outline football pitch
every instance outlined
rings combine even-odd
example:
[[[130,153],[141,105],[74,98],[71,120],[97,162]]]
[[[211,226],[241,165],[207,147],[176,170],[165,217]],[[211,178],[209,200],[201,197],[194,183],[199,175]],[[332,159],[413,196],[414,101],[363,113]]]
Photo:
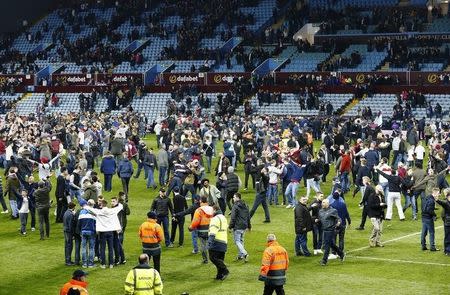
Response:
[[[161,259],[161,273],[164,285],[164,294],[177,295],[185,292],[196,295],[209,294],[262,294],[263,284],[258,279],[262,253],[266,246],[265,238],[268,233],[275,233],[280,244],[286,248],[290,256],[290,262],[285,288],[286,294],[450,294],[450,280],[446,277],[450,272],[450,258],[442,254],[444,231],[440,217],[436,222],[436,246],[442,250],[438,252],[422,251],[420,243],[421,222],[411,220],[411,209],[406,211],[406,222],[400,222],[395,208],[392,222],[384,222],[382,241],[385,248],[368,248],[368,238],[372,227],[368,219],[363,232],[355,230],[361,220],[361,210],[358,206],[360,193],[353,199],[350,193],[345,197],[353,224],[346,230],[345,249],[347,256],[345,262],[331,259],[326,267],[319,266],[321,256],[299,257],[294,256],[294,210],[270,205],[271,223],[263,223],[264,215],[261,206],[252,219],[252,231],[246,233],[245,244],[250,256],[248,263],[236,261],[237,251],[229,232],[228,237],[228,249],[225,260],[231,274],[225,281],[215,281],[216,268],[211,263],[203,265],[200,254],[192,254],[191,238],[187,228],[191,218],[187,216],[185,224],[185,245],[179,248],[176,239],[174,248],[163,248]],[[51,238],[40,242],[38,227],[34,233],[30,229],[30,216],[28,220],[27,236],[22,237],[18,231],[20,224],[18,220],[12,220],[4,213],[0,217],[0,294],[11,295],[59,294],[59,290],[77,267],[64,266],[64,240],[61,224],[55,224],[55,216],[50,214]],[[142,172],[141,179],[131,179],[129,203],[131,213],[128,217],[128,224],[125,234],[124,247],[127,263],[110,269],[93,268],[88,270],[89,294],[100,295],[123,294],[125,278],[129,270],[137,264],[137,257],[142,252],[138,236],[138,227],[145,220],[152,201],[158,194],[158,190],[146,189]],[[112,193],[103,193],[108,201],[121,190],[120,180],[114,175]],[[255,194],[250,185],[249,190],[241,192],[248,207],[252,206]],[[322,191],[328,196],[334,171],[333,165],[325,183],[321,184]],[[154,135],[145,140],[157,152]],[[242,164],[238,164],[237,172],[243,182],[244,176]],[[308,248],[312,251],[312,233],[308,234]],[[297,196],[305,194],[306,190],[302,184]],[[211,182],[215,183],[215,175],[207,175]],[[54,186],[51,195],[54,200]],[[213,162],[213,168],[217,161],[216,157]]]

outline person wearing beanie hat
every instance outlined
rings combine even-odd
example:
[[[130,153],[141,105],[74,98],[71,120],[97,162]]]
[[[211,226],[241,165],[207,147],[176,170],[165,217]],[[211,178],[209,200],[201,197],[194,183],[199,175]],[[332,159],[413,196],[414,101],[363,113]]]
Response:
[[[65,284],[63,286],[60,291],[60,295],[67,295],[69,294],[69,290],[78,290],[80,295],[88,295],[88,293],[87,288],[88,284],[86,280],[86,276],[89,274],[79,269],[74,271],[72,278]]]
[[[163,241],[163,231],[160,225],[156,222],[157,216],[156,212],[152,211],[148,211],[147,216],[148,220],[142,223],[139,229],[139,237],[141,241],[143,249],[143,253],[148,255],[150,259],[153,257],[154,268],[160,273],[160,267],[161,249],[160,242]]]

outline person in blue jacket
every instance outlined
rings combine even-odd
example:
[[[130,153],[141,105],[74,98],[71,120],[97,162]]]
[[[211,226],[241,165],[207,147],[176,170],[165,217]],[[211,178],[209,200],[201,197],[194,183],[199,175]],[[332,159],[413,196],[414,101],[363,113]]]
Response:
[[[351,219],[346,205],[344,201],[341,197],[339,191],[335,191],[332,196],[333,200],[333,202],[329,205],[333,208],[337,210],[338,215],[341,220],[341,224],[340,225],[337,229],[337,237],[339,238],[339,242],[338,246],[341,251],[344,251],[344,244],[345,232],[347,225],[347,221],[349,227],[351,223]]]
[[[126,153],[124,153],[123,158],[119,163],[117,171],[118,174],[121,179],[123,188],[123,192],[124,192],[126,196],[126,200],[128,200],[129,184],[130,179],[133,174],[134,170],[132,165],[128,158]]]
[[[109,193],[112,189],[112,178],[116,171],[116,162],[113,155],[112,155],[110,151],[107,151],[101,162],[100,170],[104,175],[104,190]]]

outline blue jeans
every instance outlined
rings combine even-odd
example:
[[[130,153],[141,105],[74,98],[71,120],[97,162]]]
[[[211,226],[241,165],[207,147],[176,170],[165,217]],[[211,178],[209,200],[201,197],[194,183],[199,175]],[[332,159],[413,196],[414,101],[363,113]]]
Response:
[[[206,161],[207,171],[209,173],[211,172],[212,160],[212,156],[204,156],[206,157]]]
[[[71,257],[73,249],[73,234],[70,232],[64,232],[65,244],[65,263],[68,263],[72,261]]]
[[[173,188],[179,188],[177,189],[181,190],[183,185],[182,180],[178,177],[173,177],[169,184],[168,188],[166,192],[166,194],[169,198],[170,197],[170,193],[175,189]]]
[[[114,248],[115,262],[122,262],[126,260],[125,257],[123,249],[123,231],[119,232],[121,233],[113,232],[113,240]]]
[[[112,179],[113,175],[111,174],[104,174],[104,188],[106,192],[110,192],[112,189]]]
[[[82,199],[81,196],[81,191],[79,190],[70,189],[70,191],[69,189],[70,195],[73,201],[74,198],[76,198],[80,204],[80,200]]]
[[[85,232],[81,234],[82,239],[81,243],[82,253],[82,264],[85,265],[90,266],[94,265],[94,255],[95,249],[94,251],[95,246],[96,234],[94,233],[89,233]],[[89,243],[89,248],[87,248],[87,243]]]
[[[157,223],[163,226],[164,236],[165,241],[164,241],[166,246],[170,245],[169,225],[169,221],[168,216],[158,216],[157,219]]]
[[[17,218],[18,216],[18,212],[17,201],[15,200],[10,200],[11,213],[14,218]]]
[[[349,173],[347,172],[342,172],[340,176],[341,187],[342,187],[343,192],[346,192],[350,190],[350,185],[348,177]]]
[[[149,167],[144,167],[147,181],[147,188],[154,187],[156,187],[156,184],[154,180],[154,169]]]
[[[328,257],[330,252],[330,248],[335,252],[341,257],[343,256],[343,252],[337,247],[335,243],[335,239],[336,235],[334,231],[323,231],[323,243],[324,255],[322,259],[322,262],[326,264],[328,260]]]
[[[322,238],[323,234],[321,224],[319,223],[314,223],[313,226],[313,246],[315,250],[318,250],[322,248]]]
[[[405,204],[403,208],[403,211],[407,211],[405,210],[410,206],[412,206],[412,212],[413,218],[417,218],[417,216],[416,199],[414,195],[410,194],[406,194],[405,197]]]
[[[305,256],[309,256],[311,255],[307,247],[307,232],[303,232],[305,233],[297,234],[296,233],[295,244],[295,250],[296,254],[302,254]]]
[[[287,187],[285,193],[287,199],[287,203],[290,205],[295,206],[296,204],[296,196],[299,184],[298,182],[290,182]]]
[[[265,215],[265,220],[270,221],[270,215],[269,210],[267,205],[267,201],[265,192],[261,192],[263,193],[258,193],[255,198],[252,209],[250,211],[250,218],[252,218],[252,217],[259,206],[260,204],[263,207]]]
[[[167,172],[167,167],[159,167],[159,182],[160,186],[164,186],[166,182]]]
[[[384,182],[382,183],[378,183],[382,186],[384,195],[386,199],[387,199],[389,191],[389,185],[388,187],[389,183],[388,182]]]
[[[278,205],[278,185],[276,184],[269,184],[268,187],[267,194],[267,198],[270,204],[274,203],[272,204]]]
[[[191,235],[193,250],[196,252],[198,252],[198,234],[197,230],[193,230],[191,233]]]
[[[238,257],[243,258],[248,254],[244,247],[244,240],[245,230],[234,230],[233,233],[233,238],[236,245],[238,249]]]
[[[429,236],[430,248],[431,249],[437,248],[435,246],[435,233],[434,220],[430,218],[426,218],[422,217],[422,223],[421,240],[421,244],[423,248],[426,247],[426,237],[429,232]]]
[[[110,232],[100,232],[100,256],[101,264],[106,265],[106,244],[108,247],[108,259],[109,265],[113,265],[114,263],[113,257],[114,253],[114,244],[113,240],[114,240],[112,231],[108,231]]]

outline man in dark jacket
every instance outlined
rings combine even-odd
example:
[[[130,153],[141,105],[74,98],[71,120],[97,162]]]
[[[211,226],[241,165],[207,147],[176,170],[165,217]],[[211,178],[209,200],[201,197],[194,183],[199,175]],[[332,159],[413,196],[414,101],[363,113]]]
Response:
[[[193,215],[196,210],[200,207],[200,199],[199,195],[194,195],[193,198],[193,203],[190,207],[183,211],[174,214],[173,217],[177,219],[177,220],[180,218],[184,218],[184,216],[191,214],[191,218],[193,218]],[[198,249],[198,234],[197,230],[192,230],[191,233],[192,245],[193,247],[192,254],[196,254],[199,252]]]
[[[118,218],[123,231],[117,232],[113,232],[113,241],[115,261],[114,261],[116,265],[125,264],[126,260],[124,252],[123,245],[124,232],[127,225],[127,218],[126,216],[130,214],[130,210],[128,204],[123,200],[119,193],[119,198],[115,197],[111,198],[111,204],[112,208],[117,207],[119,203],[123,205],[123,209],[116,214]]]
[[[8,195],[10,203],[12,218],[12,219],[16,219],[19,218],[18,214],[18,210],[20,207],[18,203],[19,201],[20,191],[19,193],[20,187],[20,182],[17,176],[17,168],[13,167],[10,167],[8,175],[6,179],[6,188],[4,192],[4,196]]]
[[[326,266],[328,259],[330,248],[337,253],[343,262],[345,258],[345,253],[336,246],[335,241],[335,235],[336,228],[340,226],[341,222],[336,209],[330,207],[328,199],[322,200],[322,208],[319,212],[319,221],[321,222],[323,233],[323,244],[324,254],[322,259],[319,265]]]
[[[130,179],[134,172],[133,167],[131,163],[127,157],[126,153],[124,153],[123,158],[119,163],[118,167],[117,172],[122,182],[122,185],[123,191],[126,195],[128,200],[129,185]]]
[[[313,239],[314,255],[321,254],[323,254],[322,249],[321,251],[322,245],[322,238],[323,234],[321,224],[319,221],[319,219],[318,215],[321,208],[321,204],[323,199],[323,193],[320,192],[316,194],[315,198],[310,205],[308,209],[311,211],[311,216],[313,224]]]
[[[308,199],[307,197],[301,197],[299,200],[299,205],[295,207],[294,216],[295,214],[295,233],[296,231],[295,248],[296,256],[312,256],[307,247],[307,233],[312,230],[312,221],[311,216],[307,207],[307,203]]]
[[[444,190],[446,196],[446,200],[441,200],[440,201],[438,197],[435,197],[436,203],[442,206],[444,210],[443,214],[444,230],[444,254],[448,256],[450,256],[450,189],[445,189],[447,190]]]
[[[106,192],[110,192],[112,189],[112,178],[116,171],[116,162],[112,154],[111,154],[108,150],[102,160],[100,170],[104,175],[104,188]]]
[[[334,192],[332,196],[334,200],[333,202],[330,206],[337,210],[339,218],[341,219],[341,223],[339,227],[337,229],[337,236],[339,239],[339,247],[341,251],[344,251],[344,246],[345,232],[347,225],[347,221],[349,227],[351,223],[351,220],[347,207],[345,203],[340,196],[339,192]]]
[[[73,238],[75,229],[74,226],[75,225],[74,221],[75,207],[76,205],[71,202],[68,204],[68,208],[65,212],[63,216],[63,229],[65,241],[65,262],[66,266],[70,266],[74,265],[71,258],[72,254],[73,246]]]
[[[171,235],[171,239],[170,237],[171,244],[173,244],[175,240],[175,234],[176,236],[177,227],[179,230],[179,247],[182,247],[184,242],[184,224],[185,220],[184,215],[176,218],[176,214],[184,211],[188,209],[187,202],[185,197],[181,195],[178,188],[177,187],[174,191],[173,202],[173,208],[174,212],[172,220]]]
[[[262,205],[265,214],[265,218],[264,223],[270,223],[270,213],[267,204],[267,200],[266,193],[268,185],[269,178],[268,176],[268,172],[263,163],[261,162],[254,168],[252,172],[255,176],[255,184],[256,196],[253,205],[252,209],[250,211],[250,217],[251,219],[260,204]]]
[[[169,232],[169,210],[171,215],[173,215],[173,206],[171,200],[166,195],[165,190],[161,188],[159,191],[159,195],[155,198],[151,206],[150,211],[156,212],[157,218],[157,223],[162,225],[164,233],[164,238],[166,247],[173,248],[173,244],[171,242]]]
[[[148,149],[147,146],[144,151],[143,166],[147,183],[147,188],[153,187],[154,190],[157,186],[154,179],[154,170],[158,168],[156,156],[154,155],[153,150],[152,148]],[[136,178],[139,176],[138,174]]]
[[[38,184],[38,189],[34,192],[33,196],[35,197],[36,208],[37,210],[40,228],[40,240],[44,240],[44,223],[45,225],[45,233],[47,238],[49,238],[50,229],[49,220],[50,196],[50,192],[52,188],[51,183],[47,180],[41,181],[40,180]]]
[[[377,186],[377,189],[373,189],[370,182],[371,181],[368,177],[364,177],[362,182],[366,185],[365,197],[367,200],[367,215],[370,219],[373,226],[372,232],[369,241],[369,247],[384,247],[380,240],[382,231],[382,222],[384,218],[384,209],[386,206],[383,195],[383,190],[381,186]]]
[[[241,182],[238,175],[234,172],[234,167],[230,166],[227,171],[226,178],[227,176],[226,187],[226,201],[229,209],[231,210],[232,208],[231,200],[232,200],[234,195],[238,192]],[[225,212],[222,213],[225,214]]]
[[[248,262],[249,255],[244,246],[244,236],[247,229],[251,230],[250,216],[248,207],[242,199],[240,193],[236,192],[233,197],[234,204],[231,210],[231,218],[229,226],[229,229],[233,231],[233,235],[234,241],[238,249],[238,255],[237,260],[242,260],[243,258],[245,262]]]
[[[438,198],[440,192],[439,188],[433,188],[432,194],[422,199],[422,225],[421,240],[422,250],[429,250],[426,246],[426,237],[429,232],[430,251],[439,251],[435,245],[435,231],[434,222],[436,218],[435,207],[435,198]]]
[[[61,173],[57,178],[55,193],[57,207],[56,216],[56,223],[60,223],[63,222],[63,215],[65,215],[65,213],[68,207],[67,200],[68,190],[66,179],[68,175],[67,171],[68,170],[64,167],[61,168]]]

